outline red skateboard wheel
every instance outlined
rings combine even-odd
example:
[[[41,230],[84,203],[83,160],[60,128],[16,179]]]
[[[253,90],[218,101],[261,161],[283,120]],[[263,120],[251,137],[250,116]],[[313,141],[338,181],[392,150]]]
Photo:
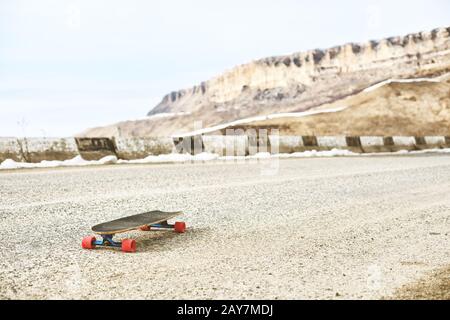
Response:
[[[149,226],[144,226],[139,228],[141,229],[139,230],[144,231],[150,231],[151,229],[151,227]]]
[[[122,247],[121,247],[123,252],[128,252],[133,253],[131,252],[136,252],[136,241],[132,239],[124,239],[122,242]]]
[[[184,233],[186,229],[186,223],[184,222],[176,222],[174,226],[174,230],[178,233]]]
[[[84,238],[83,237],[82,244],[82,248],[87,249],[93,249],[95,248],[95,244],[96,238],[92,236],[88,236]]]

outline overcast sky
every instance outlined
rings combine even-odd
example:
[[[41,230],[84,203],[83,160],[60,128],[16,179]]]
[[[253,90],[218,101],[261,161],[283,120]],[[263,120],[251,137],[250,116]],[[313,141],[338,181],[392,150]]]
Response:
[[[128,1],[110,0],[0,0],[0,136],[26,135],[31,136],[70,136],[86,128],[144,116],[166,93],[200,83],[236,65],[260,58],[317,48],[324,48],[349,42],[359,42],[450,25],[450,0],[367,1],[355,0],[328,1],[260,0],[194,0]]]

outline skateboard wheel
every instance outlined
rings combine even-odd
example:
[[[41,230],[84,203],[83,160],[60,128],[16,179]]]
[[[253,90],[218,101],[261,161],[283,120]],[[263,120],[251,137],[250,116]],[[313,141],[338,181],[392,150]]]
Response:
[[[122,245],[121,247],[123,252],[136,252],[136,241],[132,239],[125,239],[122,241]]]
[[[186,223],[184,222],[176,222],[174,226],[174,230],[178,233],[184,233],[186,229]]]
[[[139,230],[144,231],[150,231],[151,229],[151,227],[149,226],[144,226],[139,228],[141,229]]]
[[[83,237],[82,244],[82,248],[87,249],[93,249],[95,248],[95,244],[96,238],[92,236],[88,236],[84,238]]]

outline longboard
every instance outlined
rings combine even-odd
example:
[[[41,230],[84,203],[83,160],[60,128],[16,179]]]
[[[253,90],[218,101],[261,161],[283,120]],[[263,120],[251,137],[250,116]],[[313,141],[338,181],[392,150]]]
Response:
[[[175,224],[169,224],[167,221],[183,214],[182,212],[173,212],[151,211],[114,220],[96,225],[97,226],[92,227],[92,231],[101,237],[101,240],[97,240],[96,237],[91,236],[83,238],[82,243],[82,247],[85,249],[95,249],[97,246],[102,247],[111,247],[120,248],[125,252],[136,252],[136,241],[133,239],[127,239],[117,242],[113,240],[114,235],[130,231],[137,230],[146,231],[166,229],[172,229],[178,233],[184,233],[186,229],[186,224],[183,222],[175,222]]]

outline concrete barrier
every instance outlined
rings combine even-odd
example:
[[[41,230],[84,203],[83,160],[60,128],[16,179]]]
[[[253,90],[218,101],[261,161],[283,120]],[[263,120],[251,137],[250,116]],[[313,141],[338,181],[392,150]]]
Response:
[[[76,143],[80,154],[85,160],[98,160],[106,156],[112,155],[117,156],[117,153],[114,139],[99,137],[95,138],[75,138]]]
[[[0,138],[0,162],[2,162],[7,159],[12,159],[15,161],[27,161],[25,160],[23,152],[21,152],[17,138],[8,137],[4,138]]]
[[[425,144],[418,144],[418,145],[421,149],[436,148],[443,148],[448,147],[446,143],[446,140],[444,136],[425,136],[424,139]]]
[[[318,150],[319,146],[318,145],[317,137],[315,136],[302,136],[303,143],[303,147],[304,147],[303,151],[310,150]]]
[[[204,148],[205,152],[216,154],[220,156],[222,156],[226,154],[227,145],[227,141],[226,140],[230,138],[228,136],[220,135],[211,135],[209,136],[204,136],[203,139]]]
[[[248,136],[244,135],[233,135],[231,136],[227,136],[225,140],[227,148],[225,156],[245,156],[250,154],[249,151],[249,140]]]
[[[419,150],[439,148],[450,148],[450,136],[418,136],[414,137],[396,136],[354,136],[292,136],[262,135],[260,131],[256,134],[216,135],[199,135],[191,137],[169,138],[150,137],[146,138],[50,138],[0,138],[0,162],[9,159],[26,162],[39,162],[43,160],[67,160],[79,155],[88,160],[97,160],[109,155],[114,155],[121,159],[129,160],[145,158],[150,155],[156,155],[174,153],[182,153],[197,154],[203,152],[213,153],[222,156],[244,156],[253,155],[259,152],[284,153],[304,152],[310,150],[322,150],[343,149],[355,152],[371,153],[382,152],[392,152],[402,150]]]
[[[142,159],[150,155],[156,155],[173,153],[175,150],[175,146],[172,138],[147,137],[149,138],[119,138],[115,139],[116,155],[117,153],[118,158],[126,160]]]
[[[202,137],[204,149],[202,150],[205,152],[217,154],[220,156],[244,156],[249,155],[249,136],[245,135],[206,135]]]
[[[360,139],[362,152],[366,153],[379,152],[386,152],[390,150],[385,147],[385,144],[384,137],[376,136],[361,136]]]
[[[254,131],[254,134],[252,134],[248,135],[248,149],[246,153],[248,155],[254,155],[258,153],[267,152],[271,152],[271,142],[268,135],[268,131],[266,129],[262,129],[257,131]]]
[[[303,140],[301,136],[278,136],[270,135],[269,138],[271,145],[272,147],[273,145],[275,150],[271,150],[272,153],[277,153],[276,150],[279,153],[288,153],[301,152],[305,150],[303,143]]]
[[[39,162],[50,159],[53,160],[59,160],[61,161],[71,159],[78,155],[79,155],[78,149],[74,138],[32,138],[28,140],[28,156],[30,162]]]
[[[361,140],[359,136],[346,136],[345,139],[346,139],[347,149],[353,152],[361,153],[363,152],[361,144]]]
[[[188,137],[179,137],[173,138],[173,142],[175,149],[176,152],[181,154],[185,153],[194,155],[200,153],[205,152],[205,147],[203,141],[203,137],[200,135],[196,136]]]
[[[79,154],[77,146],[74,138],[0,138],[0,162],[9,159],[16,161],[36,163],[45,160],[66,160],[71,159]]]
[[[317,145],[324,148],[329,149],[341,147],[347,147],[346,137],[344,136],[335,136],[337,137],[331,136],[325,136],[321,137],[317,137]]]
[[[416,137],[398,136],[393,136],[392,138],[395,146],[391,146],[391,151],[408,150],[408,151],[417,150],[416,143]]]
[[[270,135],[264,138],[256,135],[239,135],[243,141],[241,150],[243,150],[245,143],[245,137],[247,137],[246,155],[253,155],[259,152],[269,152],[273,154],[280,153],[287,153],[302,152],[310,150],[324,151],[335,149],[343,149],[358,153],[394,152],[401,150],[406,150],[410,151],[426,149],[450,147],[450,137],[438,136],[417,137],[397,136],[392,137],[388,136],[302,136],[282,136]],[[234,139],[239,136],[209,136],[206,135],[201,137],[205,147],[204,151],[221,155],[225,155],[227,149],[229,155],[235,154],[235,144]]]

